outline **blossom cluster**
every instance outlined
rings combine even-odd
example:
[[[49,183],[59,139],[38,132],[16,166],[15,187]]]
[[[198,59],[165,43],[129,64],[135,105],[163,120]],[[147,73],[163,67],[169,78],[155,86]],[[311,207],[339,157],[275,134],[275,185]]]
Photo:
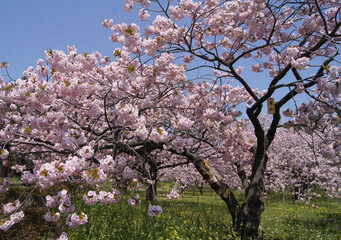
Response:
[[[17,212],[10,215],[10,219],[8,220],[0,220],[0,230],[6,231],[10,228],[15,224],[18,223],[23,220],[24,216],[24,215],[23,211],[19,211],[21,212]]]
[[[79,213],[81,214],[72,213],[74,214],[69,214],[66,219],[66,223],[69,227],[73,228],[77,228],[78,226],[83,225],[86,223],[87,223],[88,219],[87,215],[84,213]]]
[[[98,201],[103,204],[111,203],[115,203],[119,201],[121,198],[121,194],[118,189],[113,189],[112,192],[100,191],[98,195],[95,191],[89,191],[88,193],[83,195],[83,201],[88,205],[95,205],[97,202]]]
[[[3,206],[3,213],[6,215],[8,215],[18,210],[21,206],[21,204],[19,200],[16,200],[16,201],[12,203],[8,203],[4,205]]]
[[[173,189],[170,194],[167,195],[167,198],[170,200],[174,199],[178,199],[180,196],[177,191],[178,190]]]
[[[48,222],[57,222],[60,218],[60,214],[59,212],[53,213],[55,212],[50,213],[52,212],[48,212],[44,215],[44,219]]]
[[[148,208],[148,215],[154,217],[160,215],[162,212],[162,208],[161,206],[157,206],[153,205],[150,204]]]
[[[138,194],[136,194],[136,195],[128,199],[127,201],[130,206],[138,206],[141,202],[140,198]]]

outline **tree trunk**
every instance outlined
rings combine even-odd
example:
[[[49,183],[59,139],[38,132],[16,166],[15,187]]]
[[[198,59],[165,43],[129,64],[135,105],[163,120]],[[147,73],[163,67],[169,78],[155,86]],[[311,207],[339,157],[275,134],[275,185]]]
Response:
[[[146,193],[146,200],[152,202],[156,200],[157,192],[157,177],[158,169],[156,164],[155,161],[149,161],[149,176],[148,176],[151,181],[152,179],[152,183],[148,185],[148,187]]]
[[[235,227],[236,220],[237,214],[239,208],[239,204],[233,193],[227,184],[223,182],[223,179],[217,171],[203,158],[185,150],[182,155],[187,157],[194,165],[205,181],[208,182],[211,187],[221,198],[226,204],[232,217],[233,226]]]
[[[256,184],[249,188],[248,194],[243,203],[238,214],[237,223],[237,231],[243,239],[256,239],[258,236],[258,231],[261,219],[261,215],[264,210],[264,204],[262,198],[261,188]]]
[[[245,192],[245,199],[238,213],[237,220],[237,231],[240,235],[242,239],[256,239],[258,236],[258,230],[260,225],[261,219],[261,215],[264,210],[264,203],[262,199],[262,195],[265,187],[264,180],[264,174],[266,163],[268,159],[267,154],[262,155],[254,154],[254,162],[256,166],[253,170],[251,181],[249,186]]]
[[[153,184],[149,184],[146,192],[146,200],[152,202],[156,200],[157,190],[157,184],[156,182]]]
[[[266,163],[268,158],[264,151],[259,154],[259,152],[254,154],[252,174],[249,184],[245,191],[245,199],[241,207],[228,185],[224,183],[222,178],[216,170],[203,158],[185,150],[182,155],[187,157],[194,165],[205,181],[207,181],[211,187],[222,199],[227,205],[232,218],[233,227],[241,237],[243,239],[256,239],[258,236],[258,231],[261,219],[261,215],[264,210],[264,204],[262,198],[262,194],[264,190],[264,174]],[[245,180],[245,186],[248,181]]]

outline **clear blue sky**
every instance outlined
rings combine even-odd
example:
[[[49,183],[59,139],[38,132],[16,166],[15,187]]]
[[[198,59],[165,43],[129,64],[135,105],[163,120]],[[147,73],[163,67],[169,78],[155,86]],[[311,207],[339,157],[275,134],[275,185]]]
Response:
[[[1,0],[0,25],[1,32],[0,39],[0,62],[7,61],[10,66],[9,70],[12,77],[15,79],[22,77],[22,72],[30,66],[36,66],[36,61],[40,58],[44,58],[44,51],[50,49],[58,49],[66,51],[68,45],[75,45],[79,53],[84,52],[88,52],[99,51],[102,55],[111,56],[113,51],[116,46],[108,40],[112,32],[102,26],[102,20],[113,18],[116,23],[124,22],[129,23],[138,20],[137,11],[130,13],[124,12],[123,7],[126,1],[122,0],[31,0]]]

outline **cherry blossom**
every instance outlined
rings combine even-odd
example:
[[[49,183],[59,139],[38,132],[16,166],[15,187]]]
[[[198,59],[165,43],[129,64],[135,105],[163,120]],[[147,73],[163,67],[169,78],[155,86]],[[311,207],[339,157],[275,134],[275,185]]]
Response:
[[[88,220],[88,218],[86,214],[84,213],[79,214],[73,213],[74,214],[69,214],[66,219],[66,224],[72,228],[75,228],[81,225],[84,225]]]
[[[178,194],[177,190],[173,189],[170,194],[167,195],[167,198],[170,200],[174,199],[178,199],[179,198],[179,194]]]
[[[154,217],[160,215],[162,213],[162,209],[161,206],[157,206],[153,205],[150,204],[148,208],[148,215]]]

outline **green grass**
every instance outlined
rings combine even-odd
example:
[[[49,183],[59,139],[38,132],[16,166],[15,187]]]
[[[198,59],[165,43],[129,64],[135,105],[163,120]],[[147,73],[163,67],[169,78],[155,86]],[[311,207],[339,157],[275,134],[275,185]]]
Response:
[[[265,211],[262,216],[262,221],[261,228],[264,233],[264,237],[267,239],[308,239],[306,240],[315,239],[341,239],[341,203],[339,203],[337,199],[314,199],[308,204],[302,202],[293,204],[291,200],[287,200],[284,204],[279,196],[274,195],[265,200]]]
[[[196,191],[187,191],[184,196],[177,200],[170,201],[165,197],[171,187],[164,185],[155,204],[163,206],[163,213],[158,217],[151,217],[147,215],[148,204],[144,202],[138,207],[127,206],[126,198],[113,205],[97,205],[93,207],[88,207],[80,203],[89,217],[89,223],[77,229],[68,230],[69,239],[163,239],[233,239],[230,230],[231,218],[228,213],[226,206],[215,193],[206,188],[203,197]],[[341,204],[335,199],[315,199],[310,204],[302,203],[293,203],[289,200],[283,204],[281,195],[274,194],[265,198],[265,211],[262,216],[262,221],[260,232],[265,239],[341,239]],[[143,191],[139,196],[144,197]]]
[[[162,205],[163,213],[158,217],[151,217],[147,215],[148,204],[144,199],[145,190],[139,193],[143,203],[137,207],[128,206],[127,200],[131,194],[127,193],[118,203],[105,205],[97,204],[93,206],[88,206],[83,203],[82,198],[83,193],[78,193],[79,200],[72,199],[77,212],[84,211],[88,216],[88,223],[76,229],[66,228],[64,223],[58,222],[58,226],[46,225],[42,217],[46,211],[45,207],[38,205],[24,209],[25,215],[25,221],[14,226],[7,232],[0,232],[0,239],[20,240],[33,239],[45,239],[48,234],[50,238],[53,232],[67,231],[70,240],[90,240],[105,239],[114,240],[118,239],[133,240],[143,240],[154,239],[158,240],[185,239],[205,240],[212,239],[233,239],[230,228],[231,218],[223,201],[210,189],[206,188],[202,197],[196,189],[187,190],[179,200],[168,200],[166,196],[172,188],[172,184],[161,184],[158,191],[158,198],[154,205]],[[262,216],[260,232],[264,239],[324,239],[328,240],[341,239],[341,204],[335,199],[320,198],[311,200],[310,204],[302,203],[294,203],[289,199],[283,203],[281,194],[271,194],[265,198],[265,211]],[[27,188],[17,186],[0,196],[1,203],[16,200],[20,195],[21,199],[32,191]],[[35,202],[41,200],[39,190],[31,196]],[[63,187],[74,191],[78,188],[66,183]],[[55,194],[59,188],[49,190],[56,192],[50,194]],[[43,237],[33,237],[39,235]],[[240,198],[241,194],[236,195]]]
[[[159,197],[154,204],[163,206],[163,213],[157,217],[151,217],[147,215],[148,203],[144,201],[138,207],[132,207],[127,204],[126,197],[116,204],[106,205],[102,205],[98,204],[94,207],[88,207],[81,203],[77,207],[84,208],[84,212],[88,213],[89,223],[77,229],[68,231],[68,236],[72,239],[87,239],[91,240],[100,239],[188,239],[222,239],[228,235],[230,219],[226,211],[225,204],[215,197],[214,193],[211,192],[202,197],[196,196],[196,194],[188,194],[177,200],[169,200],[164,197]],[[144,199],[144,193],[140,191],[140,197]],[[160,191],[161,196],[167,193]]]

